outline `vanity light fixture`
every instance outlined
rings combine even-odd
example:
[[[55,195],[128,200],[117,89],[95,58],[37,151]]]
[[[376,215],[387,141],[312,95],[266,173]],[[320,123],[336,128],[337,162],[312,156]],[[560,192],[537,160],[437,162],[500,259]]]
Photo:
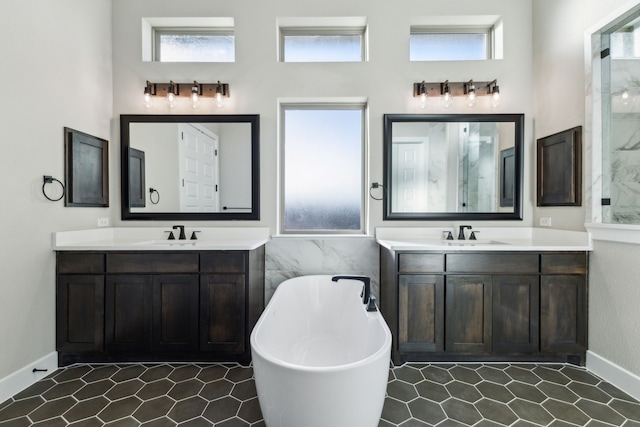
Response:
[[[190,99],[189,101],[192,108],[197,109],[199,106],[200,101],[199,99],[200,91],[200,87],[196,81],[194,81],[191,91]]]
[[[475,86],[472,79],[467,83],[465,84],[464,88],[464,92],[466,95],[466,105],[471,108],[475,106],[477,101],[477,96]]]
[[[475,107],[480,96],[490,96],[490,104],[492,108],[499,108],[501,100],[499,88],[495,79],[491,81],[475,81],[472,79],[464,82],[452,82],[448,80],[441,82],[417,82],[413,84],[413,97],[417,98],[419,107],[423,109],[426,108],[427,100],[432,97],[440,97],[440,107],[447,109],[453,106],[455,97],[465,97],[465,105],[471,108]],[[477,89],[487,87],[486,91]]]
[[[196,109],[203,105],[202,98],[209,98],[213,99],[213,104],[219,108],[224,108],[224,100],[230,96],[229,85],[218,81],[215,83],[198,83],[196,80],[191,83],[175,83],[173,80],[168,83],[154,83],[147,81],[144,90],[144,100],[143,104],[145,108],[152,109],[154,104],[153,97],[164,97],[169,108],[172,109],[176,107],[180,98],[188,98],[189,104],[192,108]]]
[[[152,84],[148,81],[147,80],[144,90],[143,106],[148,109],[152,108],[154,104],[153,101],[153,97],[155,94],[155,90]]]
[[[224,90],[224,86],[218,81],[215,92],[215,95],[214,102],[217,108],[224,108],[224,99],[225,95]],[[228,98],[228,94],[227,92],[227,96]]]
[[[175,108],[176,104],[176,90],[175,83],[171,80],[167,89],[166,101],[169,108],[171,109]]]
[[[497,84],[497,80],[494,79],[494,80],[490,82],[487,86],[487,93],[492,96],[491,97],[491,107],[495,109],[500,107],[501,103],[501,97],[499,87]]]
[[[418,85],[417,94],[414,94],[414,96],[417,96],[419,101],[419,106],[421,109],[425,109],[427,105],[428,100],[427,89],[425,81],[424,80],[420,83]],[[414,90],[415,92],[415,87]]]
[[[451,107],[452,106],[454,101],[451,92],[449,85],[449,81],[447,79],[445,82],[441,83],[441,101],[440,101],[443,108],[447,109]]]

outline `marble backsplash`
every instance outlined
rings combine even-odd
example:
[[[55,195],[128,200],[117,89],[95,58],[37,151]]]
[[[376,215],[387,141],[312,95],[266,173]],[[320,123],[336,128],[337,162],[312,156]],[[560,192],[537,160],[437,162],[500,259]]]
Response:
[[[370,276],[372,283],[372,293],[379,297],[379,247],[373,237],[359,237],[330,237],[324,238],[312,237],[275,237],[266,244],[265,253],[265,304],[269,301],[279,284],[290,278],[306,275],[326,274],[330,275],[341,274],[354,274]]]

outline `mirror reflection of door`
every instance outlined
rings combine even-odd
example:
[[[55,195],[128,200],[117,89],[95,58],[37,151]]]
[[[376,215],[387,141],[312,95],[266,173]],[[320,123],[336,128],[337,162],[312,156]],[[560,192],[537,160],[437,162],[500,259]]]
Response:
[[[413,137],[397,137],[393,139],[393,172],[392,203],[394,211],[403,212],[423,212],[427,208],[426,204],[428,188],[428,162],[427,155],[429,138]]]
[[[219,212],[219,178],[218,155],[218,136],[212,132],[195,124],[180,123],[178,127],[179,137],[180,190],[180,212]]]

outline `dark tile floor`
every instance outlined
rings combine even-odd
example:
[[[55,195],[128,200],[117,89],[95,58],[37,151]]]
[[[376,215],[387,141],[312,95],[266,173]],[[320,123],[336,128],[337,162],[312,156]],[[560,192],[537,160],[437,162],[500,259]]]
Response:
[[[232,364],[201,365],[197,364],[130,364],[126,365],[76,365],[59,370],[10,399],[0,404],[0,427],[40,426],[53,427],[134,426],[163,427],[167,426],[264,427],[255,389],[252,369]],[[568,365],[524,364],[412,364],[390,369],[387,396],[379,427],[528,426],[640,426],[640,403],[584,369]]]

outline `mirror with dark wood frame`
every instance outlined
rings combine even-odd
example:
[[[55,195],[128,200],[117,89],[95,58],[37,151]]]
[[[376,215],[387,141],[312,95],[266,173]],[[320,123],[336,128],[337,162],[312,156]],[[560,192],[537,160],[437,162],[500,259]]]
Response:
[[[123,220],[260,220],[259,205],[259,115],[121,115],[120,122],[121,146],[121,214]]]
[[[386,114],[384,118],[384,220],[522,220],[523,153],[524,139],[524,114],[460,114],[438,115],[420,114]]]

